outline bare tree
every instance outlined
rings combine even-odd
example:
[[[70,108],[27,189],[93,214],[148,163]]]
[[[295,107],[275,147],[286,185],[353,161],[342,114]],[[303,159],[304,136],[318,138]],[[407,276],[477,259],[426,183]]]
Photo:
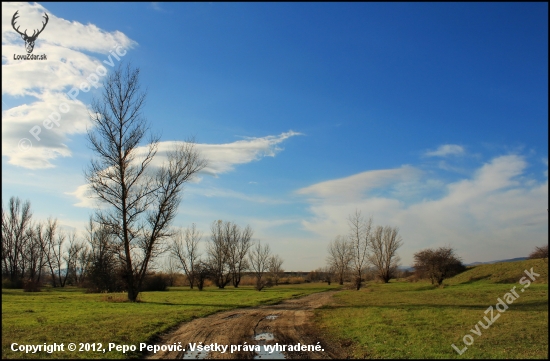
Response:
[[[264,273],[268,270],[270,261],[269,263],[271,253],[270,248],[268,243],[262,246],[260,241],[254,246],[253,246],[248,256],[250,265],[253,272],[256,278],[256,284],[255,288],[260,291],[265,287],[266,283],[263,279]]]
[[[202,291],[204,286],[205,280],[213,275],[213,273],[209,263],[200,260],[194,265],[195,275],[196,275],[197,287],[199,291]]]
[[[91,216],[86,231],[86,239],[91,248],[89,252],[87,271],[89,286],[89,291],[100,292],[119,292],[123,289],[120,271],[124,266],[121,259],[119,257],[121,245],[114,242],[114,236],[104,225],[96,223]]]
[[[36,291],[39,291],[39,285],[44,267],[46,262],[44,253],[42,251],[42,240],[43,224],[40,222],[28,230],[29,238],[23,250],[23,256],[25,261],[27,272],[26,277],[31,287],[28,287],[24,285],[26,291],[32,289]]]
[[[535,247],[535,249],[529,256],[530,259],[542,259],[546,261],[547,263],[548,259],[548,245],[546,245],[539,247]]]
[[[81,251],[84,247],[84,244],[79,240],[78,240],[75,231],[68,236],[69,243],[66,251],[63,255],[63,259],[65,263],[66,267],[66,271],[63,278],[63,283],[60,279],[60,282],[63,288],[67,281],[69,279],[69,284],[77,282],[78,278],[77,271],[78,273],[78,258]]]
[[[20,284],[24,276],[25,268],[24,249],[31,236],[31,231],[32,227],[31,222],[32,214],[30,201],[23,202],[17,197],[11,197],[9,201],[7,210],[4,209],[4,204],[2,201],[2,273],[7,275],[14,286]]]
[[[451,277],[463,271],[465,268],[460,259],[451,247],[441,247],[437,249],[425,249],[414,254],[414,258],[415,262],[414,266],[416,274],[421,278],[430,278],[433,285],[434,284],[441,285],[444,279]]]
[[[207,164],[195,149],[193,142],[179,143],[173,151],[167,152],[167,162],[154,172],[150,166],[157,152],[159,137],[151,135],[143,148],[139,147],[150,133],[148,124],[142,115],[146,94],[140,92],[139,69],[131,69],[130,64],[125,67],[121,65],[105,81],[102,99],[93,101],[91,119],[93,128],[87,131],[90,147],[98,158],[91,161],[89,168],[85,172],[85,177],[92,192],[106,208],[96,213],[97,220],[113,234],[121,247],[120,257],[124,265],[124,278],[130,301],[136,301],[148,268],[149,262],[164,251],[162,242],[171,236],[170,226],[181,200],[183,185]]]
[[[82,246],[76,257],[75,281],[77,284],[81,285],[84,281],[88,274],[91,262],[90,257],[90,249],[86,243],[82,243]]]
[[[200,257],[199,250],[199,243],[202,237],[202,233],[197,230],[195,222],[191,226],[183,231],[180,230],[176,232],[169,246],[169,250],[173,258],[174,258],[178,261],[180,266],[184,271],[190,284],[190,288],[193,289],[196,277],[194,266],[198,262]]]
[[[361,288],[362,284],[363,271],[366,265],[368,258],[368,245],[370,237],[372,224],[372,217],[367,222],[360,213],[362,212],[356,209],[355,213],[348,218],[349,228],[350,229],[349,238],[350,245],[352,252],[351,265],[354,285],[358,291]]]
[[[253,232],[250,226],[248,225],[242,230],[237,224],[230,222],[226,222],[224,225],[224,236],[226,240],[228,253],[227,256],[227,260],[233,285],[236,289],[238,287],[242,276],[242,272],[248,269],[249,266],[247,261],[246,256],[252,244],[251,239]]]
[[[215,284],[218,288],[223,289],[231,280],[231,274],[228,263],[229,248],[227,240],[224,230],[224,224],[222,220],[216,220],[211,225],[211,236],[209,244],[207,245],[207,249],[209,269],[211,270],[211,275]]]
[[[52,284],[54,288],[58,286],[57,280],[58,280],[57,274],[61,266],[61,258],[60,254],[62,245],[65,239],[64,235],[58,233],[58,226],[57,219],[48,218],[40,242],[43,254],[45,258],[45,264],[49,270]]]
[[[277,285],[279,280],[282,276],[284,271],[282,268],[283,260],[279,255],[272,255],[269,259],[269,271],[274,282],[276,286]]]
[[[369,256],[369,260],[373,266],[377,276],[386,283],[395,276],[400,258],[397,254],[397,250],[402,244],[402,239],[398,233],[399,231],[397,227],[385,226],[387,227],[377,226],[374,230],[371,239],[369,243],[369,247],[372,252]]]
[[[340,285],[344,285],[344,280],[346,276],[350,269],[350,265],[353,257],[353,251],[351,245],[351,243],[347,241],[345,237],[338,235],[334,240],[329,243],[328,249],[328,253],[327,261],[329,268],[333,270],[338,281]]]

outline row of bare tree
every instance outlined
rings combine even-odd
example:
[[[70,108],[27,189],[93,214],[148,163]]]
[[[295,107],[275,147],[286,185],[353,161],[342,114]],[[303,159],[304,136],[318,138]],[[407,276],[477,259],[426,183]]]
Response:
[[[394,277],[397,270],[399,259],[397,251],[402,244],[402,240],[397,227],[385,226],[372,227],[372,218],[366,220],[357,209],[354,215],[348,216],[349,232],[348,237],[339,235],[329,243],[327,260],[329,272],[335,275],[338,282],[342,285],[347,275],[351,273],[354,286],[358,291],[361,287],[363,278],[367,267],[372,266],[376,273],[377,277],[387,283],[390,279]]]
[[[82,241],[78,240],[75,233],[67,233],[60,230],[56,219],[49,219],[44,222],[33,222],[30,201],[22,201],[17,197],[11,197],[6,209],[2,201],[2,277],[8,279],[11,287],[21,287],[26,286],[31,290],[48,275],[53,287],[64,287],[67,282],[79,282],[82,274],[87,265],[87,259],[89,255],[89,250]]]
[[[171,256],[178,261],[180,269],[185,272],[191,288],[195,286],[202,290],[205,279],[210,278],[217,287],[222,289],[231,282],[236,289],[239,285],[244,272],[252,271],[256,279],[256,290],[262,290],[266,284],[264,274],[269,271],[276,285],[283,271],[281,267],[283,262],[280,256],[272,254],[268,244],[262,245],[259,241],[255,244],[252,240],[253,231],[249,225],[243,228],[232,222],[217,220],[212,223],[210,239],[206,247],[206,258],[202,260],[199,248],[199,243],[202,238],[202,233],[196,229],[195,223],[184,230],[178,231],[169,246]]]

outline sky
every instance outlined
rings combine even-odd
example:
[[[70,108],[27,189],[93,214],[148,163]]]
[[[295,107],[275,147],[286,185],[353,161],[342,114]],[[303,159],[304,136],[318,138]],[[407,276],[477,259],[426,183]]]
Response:
[[[548,243],[548,3],[124,3],[9,3],[2,3],[2,198],[5,203],[12,195],[31,202],[36,221],[56,217],[64,229],[82,232],[96,205],[87,195],[83,171],[94,157],[85,137],[90,124],[89,105],[102,94],[102,81],[121,63],[140,69],[140,83],[148,98],[143,112],[154,132],[161,135],[160,149],[194,138],[208,165],[186,188],[173,226],[186,227],[194,223],[203,231],[203,243],[208,241],[211,222],[219,219],[253,227],[255,241],[269,244],[273,253],[281,255],[286,271],[311,271],[326,264],[327,246],[336,236],[348,234],[348,217],[357,210],[376,225],[397,226],[404,243],[398,252],[403,266],[412,266],[414,253],[425,248],[452,246],[465,263],[488,261],[527,256],[535,247]],[[36,40],[33,55],[46,55],[46,60],[21,60],[26,45],[10,23],[17,10],[19,31],[41,28],[47,12],[48,23]]]

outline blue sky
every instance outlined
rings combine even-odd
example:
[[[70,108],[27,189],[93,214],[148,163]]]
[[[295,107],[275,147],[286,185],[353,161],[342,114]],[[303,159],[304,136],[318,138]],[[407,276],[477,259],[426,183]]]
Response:
[[[183,141],[193,136],[211,165],[186,190],[175,225],[184,227],[195,221],[208,240],[209,223],[218,218],[253,227],[256,236],[284,258],[284,269],[308,271],[324,265],[328,241],[347,232],[346,218],[358,208],[377,225],[398,225],[404,244],[400,251],[403,266],[411,265],[413,253],[426,247],[453,246],[466,263],[524,256],[548,240],[548,145],[548,4],[544,3],[82,3],[2,3],[2,199],[16,196],[31,200],[37,220],[56,216],[67,229],[82,230],[94,204],[85,195],[83,169],[93,156],[86,144],[87,106],[102,88],[81,92],[71,101],[66,92],[87,80],[105,62],[120,63],[110,53],[118,43],[121,60],[141,69],[141,85],[149,91],[145,113],[154,131],[162,134],[162,142]],[[45,61],[14,60],[14,54],[25,54],[24,42],[11,27],[11,16],[19,9],[18,24],[31,29],[40,25],[44,11],[50,16],[48,25],[36,42],[34,54],[48,54]],[[71,105],[56,127],[45,129],[42,122],[64,102]],[[40,125],[39,142],[28,130]]]

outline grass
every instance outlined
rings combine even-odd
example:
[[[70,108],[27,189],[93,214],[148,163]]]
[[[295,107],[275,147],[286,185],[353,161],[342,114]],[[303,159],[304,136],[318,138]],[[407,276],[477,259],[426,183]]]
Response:
[[[445,287],[439,288],[426,283],[391,282],[387,284],[372,283],[360,291],[342,291],[335,295],[335,304],[317,310],[315,319],[319,328],[330,335],[343,346],[349,345],[351,353],[357,358],[548,358],[548,299],[547,264],[540,260],[530,260],[511,263],[479,266],[444,282]],[[495,309],[493,313],[501,315],[487,330],[478,325],[481,337],[471,331],[479,321],[488,324],[483,318],[488,307],[497,305],[497,298],[502,298],[515,286],[519,297],[501,314]],[[518,282],[524,270],[530,268],[542,275],[521,293],[522,286]],[[452,343],[460,350],[466,347],[462,338],[469,333],[473,338],[473,343],[460,355],[451,347]],[[502,283],[513,278],[514,283]]]
[[[103,353],[93,352],[70,352],[66,349],[68,342],[81,343],[102,343],[105,349],[110,341],[117,344],[138,345],[142,342],[151,342],[157,336],[184,321],[206,316],[219,311],[264,304],[273,304],[286,299],[323,291],[337,287],[320,284],[307,284],[303,285],[283,285],[265,289],[259,292],[250,287],[235,289],[231,287],[221,290],[211,287],[201,292],[184,288],[173,288],[166,292],[143,292],[139,303],[124,302],[125,294],[87,294],[81,289],[48,289],[38,293],[25,293],[21,290],[2,289],[2,358],[136,358],[142,354],[135,352],[126,355],[116,351]],[[10,347],[13,342],[24,344],[65,343],[65,352],[26,354],[12,351]]]
[[[524,271],[533,268],[534,272],[541,275],[537,278],[537,283],[548,283],[548,264],[540,259],[535,259],[531,260],[527,260],[514,262],[507,262],[492,264],[486,264],[475,266],[445,282],[448,284],[456,284],[474,282],[482,280],[492,283],[513,283],[518,282],[521,278],[525,276]]]

